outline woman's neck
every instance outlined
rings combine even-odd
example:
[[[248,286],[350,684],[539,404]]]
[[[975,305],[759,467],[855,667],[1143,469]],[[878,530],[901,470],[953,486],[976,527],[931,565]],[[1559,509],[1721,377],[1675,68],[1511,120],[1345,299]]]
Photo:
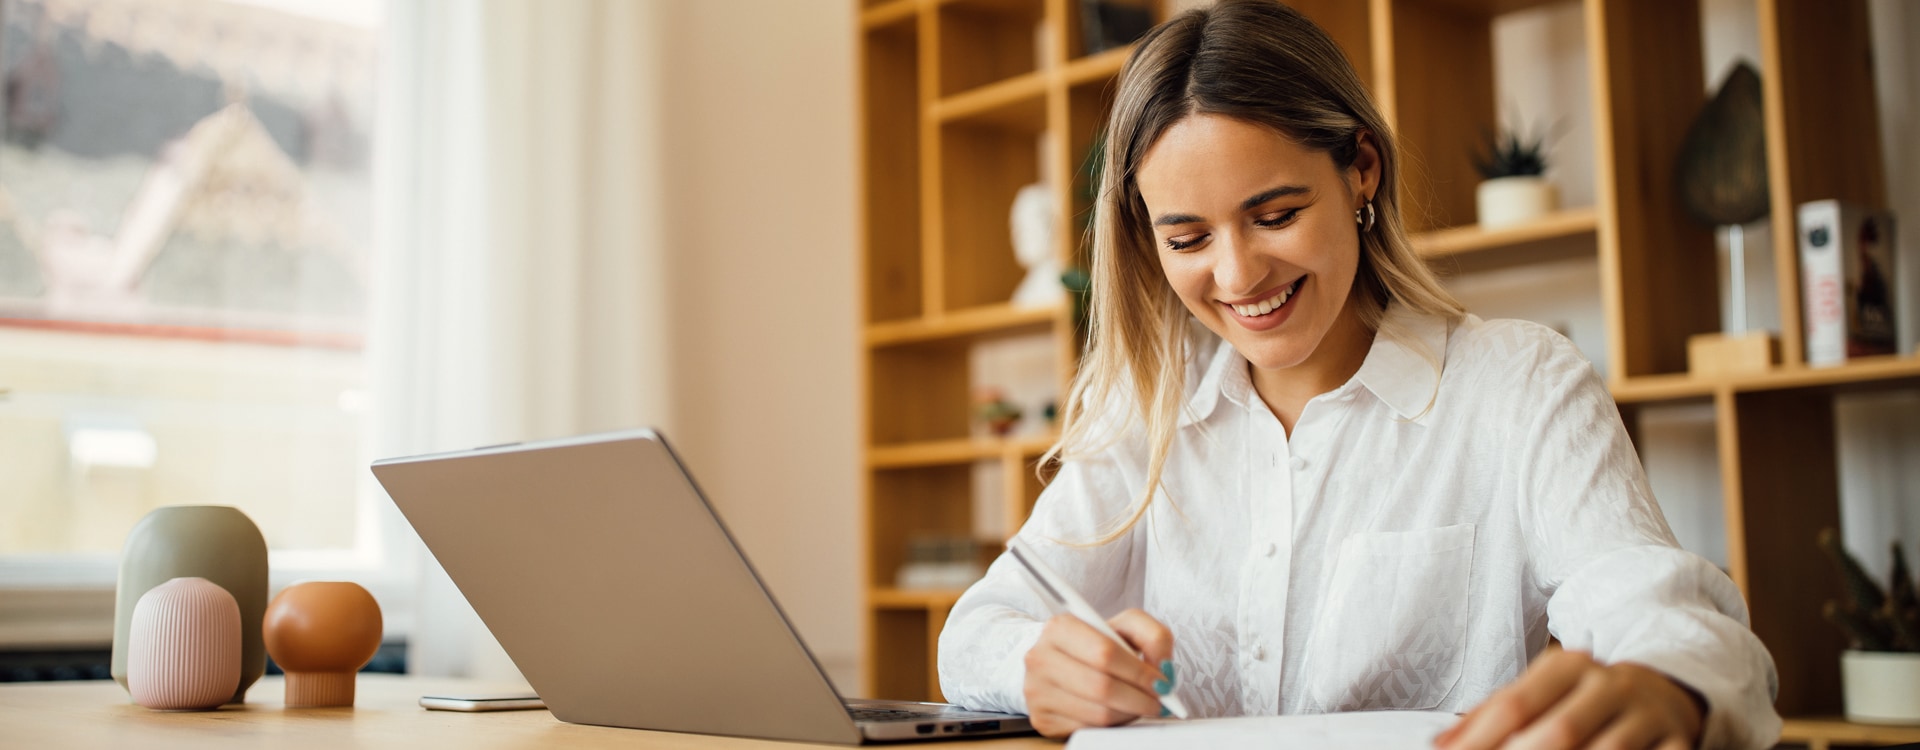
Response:
[[[1279,420],[1288,436],[1307,402],[1346,383],[1361,367],[1372,344],[1374,331],[1366,326],[1356,311],[1357,301],[1350,298],[1341,313],[1320,343],[1304,362],[1287,368],[1265,369],[1250,366],[1252,384],[1257,394]]]

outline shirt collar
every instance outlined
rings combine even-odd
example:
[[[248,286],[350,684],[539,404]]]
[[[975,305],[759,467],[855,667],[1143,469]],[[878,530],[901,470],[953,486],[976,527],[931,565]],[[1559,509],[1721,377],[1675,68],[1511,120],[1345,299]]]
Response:
[[[1359,371],[1343,389],[1363,386],[1404,419],[1413,420],[1427,412],[1437,390],[1439,365],[1444,361],[1450,326],[1444,318],[1420,314],[1393,303],[1387,310],[1383,322]],[[1237,406],[1248,408],[1258,398],[1251,381],[1248,363],[1232,346],[1202,328],[1188,381],[1199,380],[1180,417],[1180,426],[1202,422],[1212,414],[1222,396]]]
[[[1403,419],[1414,420],[1428,411],[1436,396],[1450,330],[1449,322],[1441,317],[1417,313],[1398,305],[1390,305],[1366,359],[1353,379],[1370,391]]]

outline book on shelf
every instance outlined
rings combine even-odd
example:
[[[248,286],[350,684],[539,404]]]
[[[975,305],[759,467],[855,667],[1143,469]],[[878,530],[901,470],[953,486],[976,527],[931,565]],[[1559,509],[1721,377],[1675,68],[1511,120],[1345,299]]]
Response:
[[[1893,247],[1893,216],[1889,213],[1835,200],[1805,202],[1798,207],[1799,240],[1807,364],[1814,366],[1835,366],[1855,357],[1895,353],[1898,347],[1896,335],[1896,272]]]

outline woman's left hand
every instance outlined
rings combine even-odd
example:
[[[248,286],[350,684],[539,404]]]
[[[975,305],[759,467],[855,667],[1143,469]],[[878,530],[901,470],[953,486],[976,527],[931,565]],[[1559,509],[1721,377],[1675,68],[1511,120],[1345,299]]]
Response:
[[[1556,650],[1542,656],[1518,679],[1488,698],[1435,740],[1435,746],[1447,750],[1614,748],[1684,750],[1695,747],[1702,731],[1704,706],[1688,691],[1662,673],[1636,663],[1601,664],[1585,653]]]

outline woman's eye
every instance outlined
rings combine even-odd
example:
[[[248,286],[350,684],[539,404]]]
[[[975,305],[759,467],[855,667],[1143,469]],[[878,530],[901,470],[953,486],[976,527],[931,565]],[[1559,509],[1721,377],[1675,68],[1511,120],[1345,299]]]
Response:
[[[1182,251],[1193,247],[1205,239],[1207,234],[1189,236],[1168,238],[1164,243],[1167,249],[1174,251]]]
[[[1290,223],[1302,209],[1296,208],[1284,211],[1266,215],[1256,219],[1254,223],[1259,226],[1268,228],[1277,227]]]

